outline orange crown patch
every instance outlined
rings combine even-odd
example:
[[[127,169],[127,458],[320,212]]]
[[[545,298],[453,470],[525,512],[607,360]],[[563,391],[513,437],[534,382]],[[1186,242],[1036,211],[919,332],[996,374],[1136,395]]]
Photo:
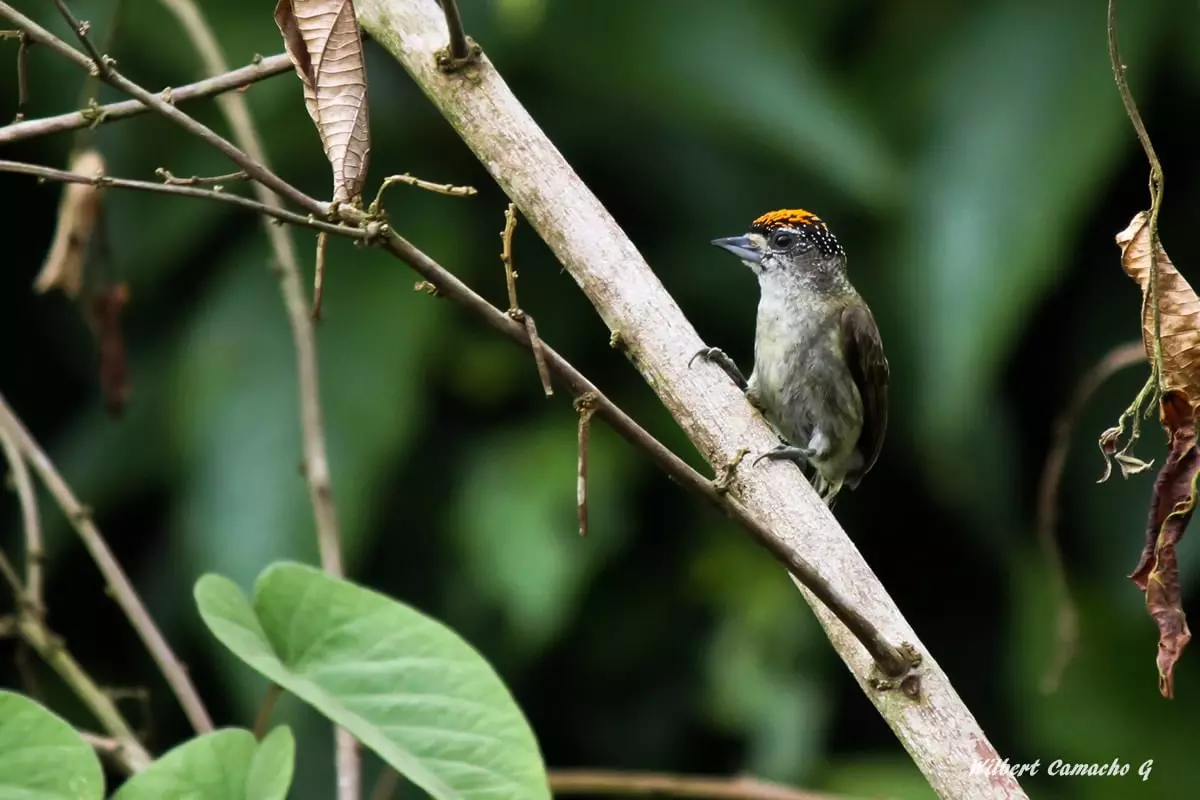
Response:
[[[784,209],[769,212],[755,219],[752,224],[752,229],[766,229],[783,226],[800,227],[807,225],[816,226],[823,226],[823,222],[814,214],[802,209]]]

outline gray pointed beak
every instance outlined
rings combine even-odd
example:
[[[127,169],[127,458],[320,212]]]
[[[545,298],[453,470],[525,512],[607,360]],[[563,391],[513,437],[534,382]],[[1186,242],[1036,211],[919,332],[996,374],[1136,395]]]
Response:
[[[727,251],[744,261],[756,263],[760,261],[761,253],[751,240],[746,236],[731,237],[714,239],[711,244]]]

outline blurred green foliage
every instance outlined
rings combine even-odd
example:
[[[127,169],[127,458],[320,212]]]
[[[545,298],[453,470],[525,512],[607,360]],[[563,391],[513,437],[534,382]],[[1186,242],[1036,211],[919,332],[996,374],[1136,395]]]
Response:
[[[771,208],[805,206],[825,218],[850,253],[852,277],[877,314],[893,369],[893,421],[880,463],[862,488],[840,501],[837,514],[1002,754],[1013,760],[1155,761],[1151,779],[1029,779],[1032,795],[1069,798],[1182,797],[1200,781],[1200,763],[1190,756],[1199,708],[1197,654],[1185,653],[1170,703],[1157,695],[1154,628],[1128,575],[1138,556],[1152,475],[1095,486],[1101,465],[1094,443],[1145,379],[1143,368],[1118,375],[1089,404],[1075,432],[1060,496],[1060,531],[1082,615],[1082,646],[1059,694],[1042,696],[1037,685],[1054,649],[1053,599],[1034,534],[1035,492],[1054,417],[1089,363],[1138,334],[1139,289],[1120,271],[1113,237],[1147,201],[1146,166],[1115,92],[1106,50],[1104,3],[1090,0],[739,1],[462,0],[467,26],[544,129],[637,244],[704,337],[749,365],[756,294],[752,277],[707,245]],[[528,713],[550,765],[755,774],[816,788],[922,799],[932,793],[837,659],[780,568],[716,513],[687,496],[599,423],[593,431],[591,536],[575,535],[575,415],[563,393],[543,399],[531,359],[449,304],[410,289],[415,276],[382,254],[332,243],[319,353],[334,485],[352,576],[447,622],[491,659]],[[60,188],[0,175],[9,206],[0,283],[0,385],[96,515],[222,724],[249,724],[263,687],[209,641],[190,602],[190,585],[206,570],[228,574],[244,587],[270,559],[317,560],[310,511],[301,476],[294,357],[260,222],[239,212],[188,201],[110,192],[106,224],[114,275],[132,287],[127,329],[135,393],[124,419],[106,419],[98,395],[94,350],[78,311],[59,296],[36,297],[28,290],[49,244]],[[370,189],[392,172],[480,187],[471,200],[393,189],[387,205],[397,229],[498,305],[505,305],[498,237],[505,200],[444,121],[386,53],[368,44],[373,148]],[[1168,176],[1163,241],[1185,276],[1200,253],[1191,220],[1200,209],[1192,136],[1200,103],[1200,11],[1193,2],[1123,3],[1120,9],[1122,55]],[[128,707],[158,753],[186,737],[185,721],[48,498],[50,621],[103,683],[149,687],[150,708]],[[616,352],[585,298],[526,225],[515,238],[521,298],[547,340],[671,447],[703,466],[651,392]],[[293,76],[278,77],[247,91],[276,171],[313,195],[330,195],[328,170]],[[196,80],[200,64],[172,18],[155,2],[127,3],[111,49],[126,74],[152,89]],[[225,173],[230,165],[162,120],[148,116],[99,129],[93,137],[115,175],[146,178],[160,165],[179,175]],[[233,64],[283,49],[267,4],[203,1]],[[328,797],[332,739],[327,727],[291,700],[275,716],[297,733],[297,799]],[[30,55],[31,116],[75,108],[82,76],[38,47]],[[2,157],[63,166],[71,135],[7,147]],[[41,669],[40,694],[82,726],[92,722]],[[13,500],[0,507],[0,544],[19,552],[19,515]],[[1186,540],[1180,553],[1187,607],[1194,608],[1198,548]],[[104,36],[112,0],[71,3]],[[50,4],[22,2],[23,9],[65,37]],[[1152,428],[1138,452],[1161,460],[1163,438]],[[22,685],[6,644],[0,673],[6,686]],[[211,102],[187,109],[225,132]],[[0,87],[0,109],[16,108],[15,80]],[[306,254],[314,237],[294,233]]]

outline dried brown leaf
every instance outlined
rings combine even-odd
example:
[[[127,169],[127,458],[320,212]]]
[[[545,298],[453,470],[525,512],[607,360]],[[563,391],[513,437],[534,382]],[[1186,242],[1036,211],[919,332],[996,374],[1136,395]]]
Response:
[[[42,294],[56,287],[73,299],[78,297],[83,284],[84,267],[90,241],[99,216],[102,199],[102,187],[86,184],[70,183],[65,186],[59,207],[56,229],[50,250],[34,284],[35,291]],[[74,153],[69,164],[70,171],[89,176],[104,173],[105,163],[99,152],[92,148]]]
[[[1159,240],[1155,249],[1157,266],[1160,327],[1163,362],[1163,389],[1175,389],[1184,392],[1192,403],[1200,402],[1200,300],[1185,278],[1175,269]],[[1153,340],[1154,334],[1153,305],[1150,293],[1150,274],[1151,268],[1149,215],[1143,211],[1135,215],[1128,227],[1116,236],[1116,241],[1122,252],[1122,268],[1142,286],[1143,297],[1142,318],[1142,335],[1148,358],[1153,362]]]
[[[1170,438],[1169,454],[1156,480],[1146,532],[1146,540],[1140,560],[1130,577],[1144,593],[1148,610],[1159,630],[1157,661],[1160,693],[1167,698],[1173,697],[1173,668],[1191,637],[1182,607],[1176,547],[1183,536],[1197,502],[1197,479],[1200,474],[1200,450],[1197,446],[1196,408],[1183,391],[1173,390],[1164,394],[1161,403],[1161,418]]]
[[[335,201],[347,202],[361,195],[366,176],[370,151],[366,74],[362,41],[351,0],[278,0],[274,18],[285,41],[286,49],[303,84],[306,108],[319,133],[325,153],[332,167]]]
[[[118,283],[90,293],[85,309],[88,322],[97,343],[99,358],[99,373],[101,388],[107,410],[114,418],[122,413],[132,392],[127,366],[125,342],[121,326],[121,318],[129,299],[129,291],[126,284]]]

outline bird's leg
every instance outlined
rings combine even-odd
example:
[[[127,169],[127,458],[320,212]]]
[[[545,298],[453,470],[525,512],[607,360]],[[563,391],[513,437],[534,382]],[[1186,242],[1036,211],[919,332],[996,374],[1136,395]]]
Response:
[[[705,347],[695,353],[688,363],[689,369],[697,357],[713,363],[722,368],[743,393],[748,389],[748,382],[734,361],[721,349],[714,347]]]

